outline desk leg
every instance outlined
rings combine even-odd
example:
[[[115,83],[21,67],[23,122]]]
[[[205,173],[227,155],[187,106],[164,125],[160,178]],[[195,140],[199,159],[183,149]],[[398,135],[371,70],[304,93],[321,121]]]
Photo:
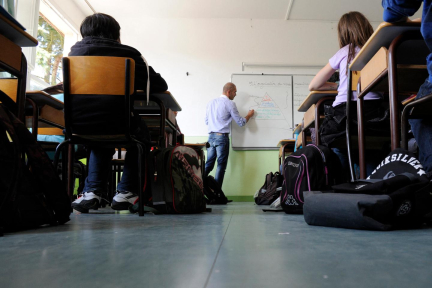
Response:
[[[351,133],[350,128],[351,118],[350,109],[352,94],[352,71],[348,67],[347,92],[346,113],[346,133],[347,149],[349,164],[351,179],[351,181],[355,181],[356,179],[352,160],[351,155]]]
[[[302,128],[301,132],[302,142],[302,147],[300,148],[304,148],[307,145],[306,140],[306,134],[304,130],[304,120],[302,120]]]
[[[20,119],[24,124],[25,122],[25,102],[26,94],[25,96],[26,90],[27,66],[27,62],[26,58],[22,52],[21,69],[20,74],[22,74],[18,78],[17,98],[16,100],[18,109],[17,114],[18,119]]]
[[[358,98],[357,101],[357,110],[358,132],[358,139],[359,159],[360,175],[360,179],[365,179],[366,177],[365,153],[364,127],[363,126],[364,123],[363,110],[363,104],[364,99],[362,98]]]

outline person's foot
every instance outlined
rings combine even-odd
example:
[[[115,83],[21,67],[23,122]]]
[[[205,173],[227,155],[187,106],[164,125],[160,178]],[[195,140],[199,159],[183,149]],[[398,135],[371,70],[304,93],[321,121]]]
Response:
[[[96,193],[92,191],[88,191],[90,192],[84,192],[81,197],[80,197],[74,201],[73,201],[71,205],[73,209],[78,211],[82,213],[88,213],[90,208],[91,209],[96,210],[100,207],[101,197],[99,193]]]
[[[116,193],[112,201],[111,208],[115,210],[128,210],[130,206],[132,206],[137,200],[138,199],[138,195],[128,191],[116,191]]]

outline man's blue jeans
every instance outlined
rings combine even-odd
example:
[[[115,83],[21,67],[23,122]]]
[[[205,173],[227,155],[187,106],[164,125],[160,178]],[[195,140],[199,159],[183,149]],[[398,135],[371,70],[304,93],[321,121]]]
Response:
[[[428,173],[432,172],[432,120],[428,119],[408,119],[413,133],[419,148],[419,160],[423,166],[425,171]],[[432,84],[427,79],[421,86],[417,95],[415,99],[419,99],[425,96],[432,94]]]
[[[215,180],[222,186],[224,175],[226,170],[229,153],[229,138],[228,134],[217,135],[220,133],[211,133],[209,136],[208,142],[210,146],[207,150],[207,160],[205,166],[205,177],[214,169],[215,162],[217,158],[217,167],[215,176]]]
[[[115,149],[107,148],[101,149],[92,149],[90,155],[88,166],[88,176],[86,179],[83,192],[87,192],[92,191],[100,193],[106,192],[109,175],[112,166],[111,162]],[[118,184],[117,190],[122,191],[127,191],[135,193],[139,193],[137,185],[138,175],[138,158],[137,147],[129,148],[126,154],[125,163],[121,180]]]

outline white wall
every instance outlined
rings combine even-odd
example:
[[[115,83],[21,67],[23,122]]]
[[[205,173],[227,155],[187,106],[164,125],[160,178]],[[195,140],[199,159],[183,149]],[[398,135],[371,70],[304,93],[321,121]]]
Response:
[[[87,15],[76,5],[74,1],[68,0],[46,0],[47,4],[52,5],[54,9],[56,9],[65,19],[70,25],[78,31],[81,24],[81,23]]]
[[[123,43],[137,48],[146,58],[152,67],[163,76],[169,85],[169,89],[184,109],[178,116],[180,126],[185,135],[192,136],[200,136],[207,135],[207,131],[204,121],[206,104],[211,99],[220,95],[223,85],[230,80],[231,74],[242,72],[242,62],[288,63],[295,66],[310,65],[325,65],[329,59],[338,49],[336,22],[311,22],[275,20],[220,19],[150,19],[125,18],[117,19],[122,27],[121,36]],[[284,69],[273,69],[280,74]],[[264,72],[269,72],[268,67]],[[190,76],[185,76],[188,71]]]

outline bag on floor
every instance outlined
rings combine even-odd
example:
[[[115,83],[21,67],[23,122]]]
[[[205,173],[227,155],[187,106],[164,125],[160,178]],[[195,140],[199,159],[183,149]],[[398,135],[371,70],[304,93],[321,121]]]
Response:
[[[335,153],[327,147],[319,145],[310,144],[305,147],[298,150],[285,158],[283,165],[283,182],[281,194],[281,205],[284,211],[288,214],[302,214],[304,201],[303,195],[303,191],[327,190],[333,185],[338,184],[343,182],[343,177],[342,168],[339,159]]]
[[[333,186],[333,193],[324,193],[320,191],[305,192],[304,218],[309,225],[326,226],[356,229],[379,230],[386,230],[416,227],[428,221],[427,216],[432,210],[432,184],[427,178],[419,161],[409,152],[402,149],[396,149],[379,164],[369,179]]]
[[[20,121],[2,105],[0,105],[0,219],[0,227],[7,231],[12,231],[36,227],[47,224],[55,225],[67,222],[72,211],[69,198],[64,187],[61,182],[52,163],[45,152],[22,122]]]
[[[150,206],[162,213],[176,214],[179,213],[198,213],[206,211],[206,205],[203,191],[204,187],[201,170],[200,163],[197,152],[192,148],[184,146],[177,146],[172,148],[158,149],[152,152],[155,162],[155,169],[154,178],[151,182],[151,189],[152,193]]]
[[[270,205],[279,197],[281,193],[283,180],[283,176],[278,172],[271,172],[266,175],[264,185],[255,193],[254,198],[256,205]]]
[[[204,194],[206,203],[209,204],[213,205],[220,204],[227,204],[228,200],[221,188],[220,184],[215,180],[213,176],[209,175],[204,179]]]

